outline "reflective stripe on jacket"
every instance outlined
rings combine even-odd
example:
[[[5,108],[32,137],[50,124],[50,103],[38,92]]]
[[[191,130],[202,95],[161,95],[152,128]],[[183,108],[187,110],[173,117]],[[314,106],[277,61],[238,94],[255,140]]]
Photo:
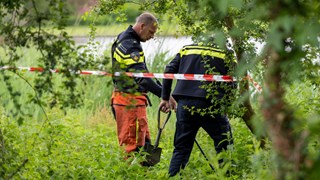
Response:
[[[142,47],[140,43],[140,39],[137,33],[133,29],[131,25],[125,31],[119,34],[112,46],[111,52],[112,58],[112,68],[114,72],[149,72],[146,66],[144,53]],[[149,78],[135,78],[124,76],[120,77],[113,77],[113,81],[116,89],[118,89],[123,92],[132,93],[141,92],[145,93],[150,92],[160,97],[161,95],[161,86],[151,79]]]
[[[167,66],[166,64],[165,73],[193,74],[206,74],[227,75],[228,73],[230,64],[225,61],[226,57],[226,54],[224,50],[218,49],[213,47],[203,46],[198,45],[194,44],[195,45],[190,45],[184,46],[171,62]],[[203,85],[206,85],[210,83],[217,83],[216,89],[218,90],[217,98],[223,96],[224,92],[219,86],[219,82],[206,82],[194,80],[177,80],[176,86],[172,94],[176,99],[180,96],[188,96],[193,97],[206,98],[207,92]],[[162,98],[168,101],[171,90],[172,80],[168,79],[163,79],[163,87]]]

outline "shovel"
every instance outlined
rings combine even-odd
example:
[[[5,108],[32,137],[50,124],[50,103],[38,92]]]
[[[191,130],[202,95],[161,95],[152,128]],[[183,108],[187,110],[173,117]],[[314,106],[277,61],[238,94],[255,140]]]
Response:
[[[147,152],[146,158],[146,162],[145,163],[150,166],[153,166],[160,162],[161,152],[162,152],[162,148],[158,147],[160,139],[161,133],[169,119],[171,114],[171,110],[167,115],[166,119],[163,124],[161,128],[160,125],[160,108],[158,111],[158,115],[157,119],[158,123],[158,133],[156,138],[155,143],[154,145],[148,144],[147,143],[144,147],[144,151]]]

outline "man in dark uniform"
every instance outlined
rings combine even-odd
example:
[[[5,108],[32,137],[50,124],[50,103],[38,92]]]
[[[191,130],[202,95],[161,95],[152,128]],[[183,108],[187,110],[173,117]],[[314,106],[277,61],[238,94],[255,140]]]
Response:
[[[225,112],[220,111],[214,113],[213,115],[208,112],[200,114],[197,110],[201,109],[204,110],[210,107],[214,110],[221,109],[221,105],[215,100],[220,100],[226,96],[226,90],[222,88],[222,84],[227,82],[207,82],[191,80],[178,80],[172,95],[178,104],[176,116],[176,129],[174,139],[174,150],[169,169],[169,175],[172,176],[176,175],[181,169],[185,168],[190,156],[192,150],[196,135],[200,127],[204,129],[214,141],[215,149],[218,153],[226,149],[228,145],[232,143],[232,140],[225,140],[232,137],[230,124]],[[194,74],[207,74],[211,70],[217,75],[227,75],[229,68],[227,64],[225,51],[219,49],[212,46],[203,46],[196,44],[184,46],[171,62],[165,67],[165,73]],[[171,90],[172,80],[170,79],[163,79],[162,96],[162,100],[160,103],[160,108],[163,112],[167,112],[170,110],[169,99]],[[215,91],[215,93],[208,93],[207,89],[202,86],[215,84],[210,89]],[[233,87],[231,82],[229,87]],[[206,97],[211,96],[210,99]]]
[[[134,78],[126,76],[121,76],[119,77],[114,77],[113,80],[115,89],[112,95],[111,102],[117,125],[117,129],[118,139],[120,146],[124,146],[127,153],[139,150],[141,146],[142,148],[146,143],[150,143],[150,136],[146,114],[146,107],[148,103],[147,98],[147,92],[150,92],[161,98],[161,84],[156,82],[149,78]],[[134,26],[130,26],[123,32],[118,35],[112,46],[111,55],[112,53],[112,66],[114,72],[148,72],[145,61],[144,53],[140,42],[144,42],[154,37],[158,27],[158,21],[151,13],[144,13],[137,17],[136,22]],[[175,101],[171,97],[170,105],[175,106]]]

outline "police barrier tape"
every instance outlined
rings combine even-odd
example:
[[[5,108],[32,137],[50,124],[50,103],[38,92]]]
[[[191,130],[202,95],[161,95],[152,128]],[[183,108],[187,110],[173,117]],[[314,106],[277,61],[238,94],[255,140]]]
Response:
[[[228,82],[236,81],[236,79],[231,76],[225,75],[218,75],[198,74],[181,74],[161,73],[144,73],[124,72],[120,72],[110,73],[102,71],[83,70],[79,71],[73,73],[87,75],[108,76],[120,76],[126,74],[127,76],[134,77],[154,78],[167,79],[191,80],[215,81],[219,81]],[[35,72],[44,72],[44,68],[38,67],[18,67],[2,66],[4,67],[0,67],[0,70],[8,70],[12,69],[13,70],[17,70]],[[60,73],[62,72],[57,69],[53,69],[55,70],[49,70],[53,73]]]
[[[254,81],[252,77],[249,75],[248,75],[243,79],[246,79],[251,82],[257,91],[262,92],[262,88],[258,83]]]
[[[124,72],[120,72],[110,73],[102,71],[82,70],[80,71],[75,72],[73,73],[87,75],[108,76],[120,76],[126,74],[127,76],[134,77],[154,78],[165,79],[189,80],[213,81],[228,82],[233,82],[237,81],[234,77],[227,75],[220,75],[198,74],[183,74],[161,73],[144,73]],[[5,66],[1,66],[0,70],[18,70],[22,71],[39,72],[44,72],[44,68],[38,67],[19,67]],[[248,75],[245,79],[249,80],[260,93],[262,89],[260,85],[257,83]],[[57,69],[51,69],[50,72],[55,73],[60,73],[62,72]]]

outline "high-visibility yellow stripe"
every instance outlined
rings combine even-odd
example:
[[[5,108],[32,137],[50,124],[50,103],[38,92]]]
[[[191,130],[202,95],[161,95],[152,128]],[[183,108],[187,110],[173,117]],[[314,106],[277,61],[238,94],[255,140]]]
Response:
[[[221,52],[224,52],[224,50],[211,47],[203,46],[186,46],[182,49],[196,49],[209,50]]]
[[[203,55],[207,55],[224,59],[226,58],[225,52],[224,50],[211,47],[203,46],[193,46],[189,45],[191,46],[185,46],[180,52],[180,54],[184,54],[180,56],[182,57],[184,55],[189,55],[196,54]],[[232,62],[237,63],[235,56],[232,56]],[[212,53],[202,52],[201,51],[201,50],[208,51],[209,51]],[[211,51],[215,51],[213,52]],[[184,53],[181,53],[182,52]]]
[[[218,52],[210,50],[200,49],[182,49],[180,52],[180,57],[188,55],[201,55],[205,56],[207,55],[213,57],[217,57],[223,59],[225,59],[225,53]]]
[[[129,55],[131,54],[127,55],[123,54],[117,47],[114,54],[114,57],[116,60],[117,61],[121,64],[123,64],[127,66],[132,64],[139,63],[143,63],[144,61],[144,54],[143,52],[139,52],[140,55],[139,60],[138,62],[133,60],[131,56]]]
[[[121,52],[117,47],[115,51],[117,51],[115,52],[119,54],[119,56],[120,56],[124,59],[130,58],[130,54],[126,55]]]

